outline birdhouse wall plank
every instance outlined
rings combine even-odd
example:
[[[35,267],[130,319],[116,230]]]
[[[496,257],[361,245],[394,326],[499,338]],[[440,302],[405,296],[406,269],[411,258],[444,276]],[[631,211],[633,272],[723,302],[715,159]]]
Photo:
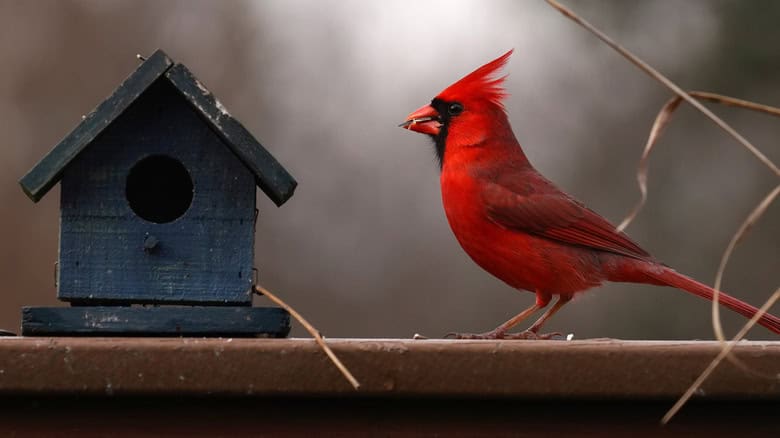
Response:
[[[165,79],[160,79],[68,166],[62,178],[60,248],[58,294],[60,299],[80,304],[107,303],[190,303],[251,304],[255,205],[255,178]],[[188,189],[191,202],[186,200]]]

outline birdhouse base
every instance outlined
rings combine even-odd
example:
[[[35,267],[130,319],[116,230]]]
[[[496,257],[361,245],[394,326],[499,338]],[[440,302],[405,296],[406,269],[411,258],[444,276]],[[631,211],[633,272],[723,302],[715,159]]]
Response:
[[[285,309],[270,307],[230,306],[162,306],[151,307],[108,306],[78,306],[74,307],[22,307],[22,335],[27,336],[184,336],[227,337],[254,337],[261,336],[277,338],[286,337],[290,330],[290,315]]]

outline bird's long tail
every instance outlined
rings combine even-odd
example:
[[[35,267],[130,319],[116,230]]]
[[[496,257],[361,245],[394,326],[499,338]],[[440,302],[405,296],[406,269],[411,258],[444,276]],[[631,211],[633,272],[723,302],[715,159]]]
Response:
[[[655,266],[655,269],[644,270],[643,274],[651,278],[651,283],[674,287],[688,292],[711,301],[713,300],[714,293],[714,289],[699,282],[691,278],[677,272],[671,268]],[[719,303],[737,313],[741,314],[747,318],[751,318],[758,312],[757,308],[725,293],[719,292]],[[764,313],[757,322],[776,334],[780,334],[780,318],[768,313]]]

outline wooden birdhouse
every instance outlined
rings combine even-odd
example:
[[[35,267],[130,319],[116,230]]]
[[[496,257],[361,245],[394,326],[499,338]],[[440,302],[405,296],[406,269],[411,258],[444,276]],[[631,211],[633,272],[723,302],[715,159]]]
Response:
[[[175,63],[160,49],[146,60],[101,104],[19,181],[25,193],[34,201],[40,200],[57,182],[61,182],[60,233],[57,278],[58,299],[71,303],[71,307],[23,308],[23,334],[132,334],[255,335],[285,336],[289,330],[289,315],[281,309],[251,307],[254,275],[254,237],[257,215],[255,193],[258,186],[278,207],[291,197],[297,182],[182,64]]]

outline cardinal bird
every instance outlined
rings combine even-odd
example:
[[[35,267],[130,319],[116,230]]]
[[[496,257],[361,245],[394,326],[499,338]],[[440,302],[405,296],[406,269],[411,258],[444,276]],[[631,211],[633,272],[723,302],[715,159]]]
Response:
[[[440,182],[443,205],[451,229],[465,252],[481,267],[513,288],[535,292],[535,303],[493,330],[482,334],[456,334],[457,338],[478,339],[528,338],[550,338],[553,334],[539,335],[542,325],[578,293],[600,285],[605,281],[639,283],[674,287],[709,300],[713,299],[713,289],[662,264],[604,218],[561,190],[532,166],[515,137],[502,102],[506,95],[502,85],[507,76],[495,77],[511,56],[511,51],[472,72],[438,94],[430,103],[411,113],[401,127],[431,136],[440,169]],[[758,309],[725,293],[719,293],[719,303],[749,319]],[[509,330],[536,312],[547,307],[554,296],[558,297],[556,302],[524,332],[509,334]],[[757,322],[775,333],[780,333],[780,318],[765,313]]]

